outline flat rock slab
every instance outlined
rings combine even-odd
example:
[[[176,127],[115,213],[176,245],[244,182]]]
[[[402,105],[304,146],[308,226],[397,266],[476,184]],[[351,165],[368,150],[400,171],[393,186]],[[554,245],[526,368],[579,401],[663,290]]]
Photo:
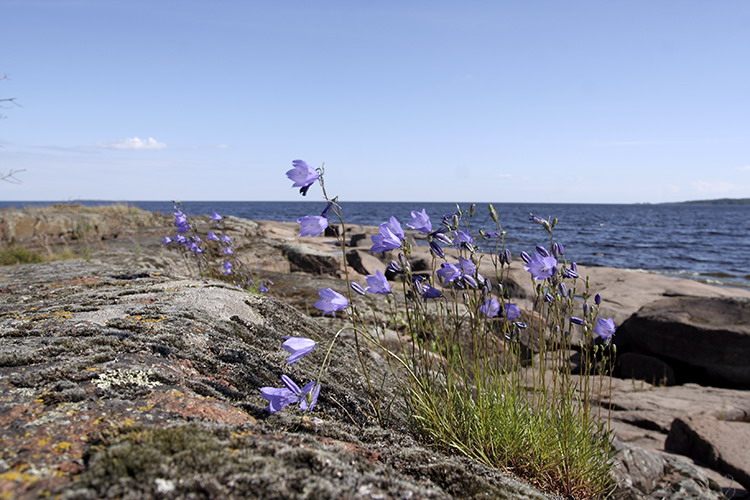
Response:
[[[716,470],[728,475],[750,491],[750,423],[739,421],[724,421],[708,416],[687,416],[675,419],[671,426],[665,445],[667,450],[686,455],[710,466]]]

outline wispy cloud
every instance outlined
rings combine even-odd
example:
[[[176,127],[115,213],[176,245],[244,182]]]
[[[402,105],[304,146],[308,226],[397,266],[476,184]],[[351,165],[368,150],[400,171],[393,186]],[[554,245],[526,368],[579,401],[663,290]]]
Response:
[[[741,171],[750,171],[750,165],[744,165],[746,166],[737,167],[736,170]]]
[[[716,182],[698,181],[692,183],[692,187],[699,192],[706,193],[726,193],[735,191],[738,189],[737,186],[727,182]]]
[[[165,149],[167,145],[151,137],[145,139],[141,139],[137,137],[130,138],[126,138],[109,143],[99,144],[98,146],[105,149],[124,150],[156,150]]]

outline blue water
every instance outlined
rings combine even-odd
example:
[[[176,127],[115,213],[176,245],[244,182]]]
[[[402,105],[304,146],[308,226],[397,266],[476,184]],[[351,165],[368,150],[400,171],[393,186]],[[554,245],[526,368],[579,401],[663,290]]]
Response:
[[[555,217],[560,221],[555,231],[556,240],[564,244],[567,258],[582,264],[646,270],[719,284],[750,287],[750,206],[690,205],[655,204],[648,205],[510,203],[495,203],[501,223],[508,234],[508,248],[516,255],[523,250],[531,252],[536,244],[548,245],[548,236],[539,225],[529,221],[529,212],[544,218]],[[218,202],[184,202],[184,208],[188,215],[201,215],[216,211],[222,214],[258,220],[294,221],[298,216],[321,213],[325,203],[313,201],[287,202]],[[377,225],[394,214],[403,224],[410,220],[410,211],[426,209],[436,228],[442,215],[455,212],[455,203],[341,202],[346,223]],[[495,230],[485,204],[478,204],[472,227]],[[173,211],[171,202],[132,201],[128,203],[147,210],[165,213]],[[0,202],[0,207],[46,205],[53,202]],[[90,205],[108,203],[100,201],[76,202]]]

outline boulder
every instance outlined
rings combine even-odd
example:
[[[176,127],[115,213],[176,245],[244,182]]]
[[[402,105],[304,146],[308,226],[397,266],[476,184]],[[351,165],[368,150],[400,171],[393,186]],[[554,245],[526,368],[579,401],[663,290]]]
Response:
[[[619,327],[615,341],[620,352],[634,352],[663,359],[674,368],[677,383],[694,382],[750,388],[750,298],[704,298],[683,296],[662,298],[646,305]]]
[[[380,269],[382,273],[385,269],[385,265],[377,258],[368,252],[354,249],[348,251],[346,254],[347,263],[351,269],[364,276],[373,274]]]
[[[283,253],[289,261],[291,271],[299,271],[314,274],[324,274],[336,276],[341,268],[340,257],[311,247],[304,244],[287,244],[283,246]]]
[[[713,468],[731,477],[750,491],[750,423],[741,421],[725,421],[709,416],[687,416],[678,418],[673,421],[665,443],[665,449],[688,456]]]

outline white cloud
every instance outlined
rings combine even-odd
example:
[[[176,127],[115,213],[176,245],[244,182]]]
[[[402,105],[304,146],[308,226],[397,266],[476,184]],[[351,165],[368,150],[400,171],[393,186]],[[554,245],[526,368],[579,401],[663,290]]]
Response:
[[[137,137],[127,138],[110,143],[103,144],[100,146],[107,149],[124,150],[159,150],[168,147],[165,143],[160,142],[153,138],[141,139]]]
[[[706,193],[726,193],[730,192],[737,191],[737,186],[727,182],[714,182],[698,181],[692,183],[692,187],[699,192]]]

